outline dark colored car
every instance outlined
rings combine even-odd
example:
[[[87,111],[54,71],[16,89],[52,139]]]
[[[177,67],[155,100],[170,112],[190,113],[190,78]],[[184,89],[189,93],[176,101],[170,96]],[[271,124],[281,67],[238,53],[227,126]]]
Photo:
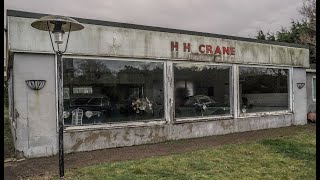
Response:
[[[181,105],[177,107],[176,108],[176,116],[179,117],[197,116],[202,115],[208,116],[209,115],[214,115],[229,114],[230,112],[230,107],[228,104],[224,104],[218,103],[208,96],[204,95],[196,95],[190,97]]]
[[[64,110],[63,114],[64,116],[65,124],[77,125],[88,124],[93,124],[100,123],[104,121],[106,121],[106,117],[110,116],[112,111],[112,108],[109,97],[73,97],[68,100],[64,99]]]

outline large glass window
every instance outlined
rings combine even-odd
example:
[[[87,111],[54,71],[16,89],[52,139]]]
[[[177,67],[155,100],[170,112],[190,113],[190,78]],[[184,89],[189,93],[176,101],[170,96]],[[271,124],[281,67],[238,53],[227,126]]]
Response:
[[[174,66],[175,105],[175,118],[186,117],[198,117],[218,115],[224,115],[231,114],[230,107],[230,86],[231,68],[228,66],[202,65],[198,64],[194,64],[176,63]]]
[[[265,112],[276,111],[289,110],[289,70],[287,69],[272,68],[252,67],[239,67],[239,78],[240,112],[243,113]]]
[[[103,123],[116,122],[163,119],[164,114],[163,66],[165,65],[161,62],[149,62],[109,60],[79,59],[73,58],[64,58],[64,68],[64,118],[66,125],[76,125],[99,124]]]

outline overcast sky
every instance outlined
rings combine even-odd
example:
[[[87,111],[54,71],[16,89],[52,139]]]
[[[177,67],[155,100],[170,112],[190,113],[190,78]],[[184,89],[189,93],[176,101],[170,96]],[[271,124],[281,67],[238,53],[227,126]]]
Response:
[[[302,5],[302,0],[72,0],[4,0],[5,14],[7,9],[61,15],[76,17],[138,24],[196,31],[246,37],[254,37],[259,29],[272,32],[280,30],[281,26],[288,27],[292,19],[301,19],[298,10]]]

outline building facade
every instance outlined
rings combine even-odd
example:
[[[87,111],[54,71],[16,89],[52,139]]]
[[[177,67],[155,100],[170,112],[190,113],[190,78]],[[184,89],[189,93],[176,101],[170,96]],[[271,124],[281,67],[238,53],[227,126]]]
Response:
[[[67,51],[63,56],[64,124],[64,147],[66,153],[161,142],[165,141],[233,133],[306,124],[307,107],[306,70],[309,66],[309,51],[305,46],[206,33],[112,22],[75,18],[85,26],[84,30],[71,33]],[[56,57],[52,49],[48,33],[39,31],[31,27],[31,22],[45,15],[34,13],[8,10],[7,14],[8,38],[8,73],[10,117],[14,142],[18,155],[29,157],[51,156],[58,153],[57,102]],[[45,86],[39,90],[31,90],[25,82],[29,80],[45,81]]]

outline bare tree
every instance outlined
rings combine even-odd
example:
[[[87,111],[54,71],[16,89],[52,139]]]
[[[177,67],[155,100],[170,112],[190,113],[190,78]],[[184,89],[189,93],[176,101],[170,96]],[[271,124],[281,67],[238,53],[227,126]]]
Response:
[[[299,10],[299,12],[303,17],[303,21],[307,22],[308,26],[308,31],[305,32],[300,35],[300,38],[302,42],[315,46],[316,46],[316,0],[304,0],[303,5]]]

